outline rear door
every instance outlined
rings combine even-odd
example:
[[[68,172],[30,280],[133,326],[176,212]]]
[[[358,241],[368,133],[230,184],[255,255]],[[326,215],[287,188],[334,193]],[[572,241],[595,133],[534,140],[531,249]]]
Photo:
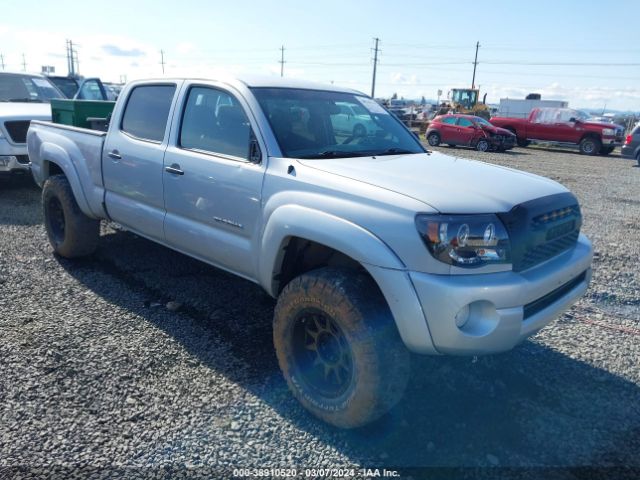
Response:
[[[441,134],[441,143],[451,144],[453,145],[458,144],[458,140],[457,129],[456,125],[457,121],[457,118],[452,116],[444,116],[441,120],[440,132]]]
[[[256,278],[256,259],[252,253],[252,240],[256,238],[261,206],[262,185],[266,163],[254,158],[250,161],[250,143],[258,149],[254,133],[258,131],[248,106],[239,93],[225,86],[214,84],[193,84],[183,90],[180,101],[181,114],[176,117],[177,126],[173,130],[164,161],[164,181],[166,214],[165,233],[167,243],[179,250],[249,278]]]
[[[103,151],[103,171],[106,194],[105,202],[110,217],[130,229],[144,236],[164,242],[163,224],[165,211],[163,189],[163,163],[169,129],[169,119],[173,109],[179,85],[175,83],[163,83],[151,84],[146,83],[133,86],[129,91],[121,112],[114,112],[114,117],[120,122],[110,127]]]

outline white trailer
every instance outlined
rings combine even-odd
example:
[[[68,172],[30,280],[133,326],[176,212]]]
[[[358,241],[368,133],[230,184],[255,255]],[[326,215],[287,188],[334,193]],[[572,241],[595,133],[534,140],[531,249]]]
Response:
[[[522,99],[516,99],[502,98],[500,102],[497,114],[494,116],[512,118],[527,118],[532,109],[537,108],[549,107],[560,108],[568,108],[568,101],[548,100]]]

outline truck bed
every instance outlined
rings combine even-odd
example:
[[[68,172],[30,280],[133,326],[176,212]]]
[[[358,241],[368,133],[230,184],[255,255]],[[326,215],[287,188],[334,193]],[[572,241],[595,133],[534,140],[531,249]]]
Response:
[[[32,162],[32,172],[34,179],[38,185],[42,186],[48,175],[49,162],[53,161],[63,169],[74,191],[82,194],[77,202],[85,214],[95,218],[104,218],[105,214],[103,205],[104,189],[102,174],[102,155],[106,132],[42,121],[32,121],[27,136],[27,142],[30,161]]]

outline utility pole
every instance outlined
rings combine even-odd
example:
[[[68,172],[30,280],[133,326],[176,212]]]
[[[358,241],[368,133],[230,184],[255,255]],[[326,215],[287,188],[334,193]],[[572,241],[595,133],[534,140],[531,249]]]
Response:
[[[474,65],[472,83],[472,89],[476,88],[475,87],[475,80],[477,63],[478,54],[478,50],[480,46],[479,41],[477,41],[476,46],[475,55],[475,59],[473,65]]]
[[[25,55],[23,52],[22,57],[23,61],[22,62],[23,67],[23,71],[26,72],[26,62]]]
[[[285,60],[284,59],[284,53],[285,49],[284,46],[281,46],[281,59],[279,62],[281,65],[281,77],[283,77],[284,67]]]
[[[374,56],[373,73],[372,82],[371,97],[375,99],[375,92],[376,76],[378,59],[379,47],[378,49],[379,41],[380,40],[378,37],[374,38],[375,42],[374,52]]]
[[[68,68],[68,75],[71,77],[75,77],[79,72],[79,62],[77,52],[74,48],[72,40],[66,40],[66,52]]]
[[[0,53],[0,64],[2,68],[3,71],[5,68],[4,59],[3,54]]]
[[[161,56],[161,61],[160,63],[162,67],[162,73],[164,76],[165,72],[165,66],[164,55],[164,51],[162,50],[160,50]]]

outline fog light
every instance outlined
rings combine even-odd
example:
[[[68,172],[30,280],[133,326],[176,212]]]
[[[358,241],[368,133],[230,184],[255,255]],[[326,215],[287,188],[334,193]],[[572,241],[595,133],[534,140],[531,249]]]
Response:
[[[0,166],[8,166],[12,161],[16,163],[17,159],[15,156],[0,156]]]
[[[455,317],[455,321],[456,325],[458,328],[462,328],[467,322],[469,318],[470,308],[469,310],[469,305],[465,305],[462,309],[459,310]]]

